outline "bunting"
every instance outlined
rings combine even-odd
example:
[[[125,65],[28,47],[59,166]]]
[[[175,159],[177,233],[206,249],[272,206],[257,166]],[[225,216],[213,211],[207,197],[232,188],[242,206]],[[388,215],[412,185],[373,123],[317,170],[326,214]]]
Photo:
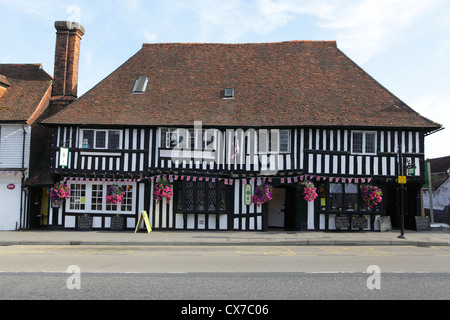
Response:
[[[202,176],[202,177],[187,175],[156,175],[156,176],[128,179],[95,178],[65,177],[62,178],[63,183],[69,182],[84,183],[95,182],[104,184],[107,183],[120,183],[129,184],[143,181],[144,180],[148,180],[152,182],[163,180],[168,178],[171,183],[175,181],[204,181],[209,182],[224,181],[224,184],[229,185],[233,185],[235,180],[239,180],[244,185],[248,183],[259,185],[266,182],[270,183],[274,182],[274,177],[259,177],[239,178],[229,179],[231,178],[209,177]],[[296,175],[298,176],[282,177],[278,177],[280,184],[295,184],[304,181],[308,181],[315,180],[319,182],[323,181],[327,181],[330,183],[353,183],[357,184],[371,183],[373,179],[372,177],[361,177],[357,178],[317,176],[313,175]],[[3,172],[3,176],[7,175],[7,173]]]

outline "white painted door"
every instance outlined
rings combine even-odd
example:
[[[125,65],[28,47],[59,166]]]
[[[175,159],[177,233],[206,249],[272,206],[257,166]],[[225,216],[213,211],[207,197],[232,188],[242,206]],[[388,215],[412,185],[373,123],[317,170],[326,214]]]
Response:
[[[272,192],[272,199],[269,203],[268,208],[268,227],[279,227],[284,228],[285,217],[284,213],[285,205],[285,198],[286,190],[282,188],[274,188]]]

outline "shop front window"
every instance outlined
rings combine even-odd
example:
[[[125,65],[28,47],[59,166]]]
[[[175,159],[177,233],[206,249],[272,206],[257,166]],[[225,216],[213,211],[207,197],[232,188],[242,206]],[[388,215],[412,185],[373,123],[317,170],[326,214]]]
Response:
[[[85,210],[86,206],[86,185],[75,184],[71,184],[70,187],[70,195],[69,202],[68,200],[70,210]]]
[[[92,185],[92,191],[91,206],[91,210],[96,211],[102,210],[103,208],[103,186],[101,185]]]
[[[222,182],[202,181],[185,181],[178,183],[177,192],[177,210],[181,212],[202,212],[215,213],[227,211],[227,193],[225,187]]]
[[[336,211],[347,212],[359,211],[363,211],[367,210],[366,206],[363,202],[361,196],[361,191],[360,184],[348,183],[330,183],[327,185],[329,189],[325,188],[326,184],[323,183],[319,185],[320,210]],[[383,211],[383,203],[381,203],[373,210],[378,211]]]
[[[327,199],[326,185],[325,183],[321,183],[319,186],[319,192],[320,206],[320,210],[326,210],[326,197]]]
[[[133,212],[134,202],[134,189],[132,184],[120,185],[124,192],[124,199],[122,204],[108,204],[106,200],[108,184],[89,183],[77,184],[70,184],[71,195],[68,201],[68,204],[66,208],[67,212],[88,213],[129,213]]]
[[[358,185],[354,184],[345,184],[344,191],[344,205],[343,210],[348,211],[357,211],[358,209]]]
[[[336,183],[330,183],[329,190],[330,205],[330,209],[333,211],[340,211],[342,210],[343,190],[342,184]]]
[[[123,202],[120,204],[107,204],[106,206],[106,210],[109,211],[132,212],[133,194],[133,187],[130,185],[123,185],[121,186],[120,186],[124,192]]]

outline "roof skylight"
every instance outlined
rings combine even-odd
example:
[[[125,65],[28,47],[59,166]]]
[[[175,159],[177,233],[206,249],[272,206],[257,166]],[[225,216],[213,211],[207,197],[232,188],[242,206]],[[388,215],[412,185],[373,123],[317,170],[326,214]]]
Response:
[[[234,93],[234,89],[230,88],[226,88],[224,91],[224,98],[227,99],[233,99],[235,97]]]
[[[140,77],[136,80],[132,93],[145,93],[147,87],[148,81],[148,77],[144,76],[138,76]]]

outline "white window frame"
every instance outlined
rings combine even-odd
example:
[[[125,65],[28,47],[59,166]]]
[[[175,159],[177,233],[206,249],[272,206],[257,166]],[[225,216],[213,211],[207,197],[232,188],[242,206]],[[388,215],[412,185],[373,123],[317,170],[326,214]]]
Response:
[[[136,207],[136,191],[137,187],[136,183],[129,183],[117,182],[115,183],[111,181],[103,183],[98,181],[94,182],[84,182],[86,183],[72,181],[67,183],[72,190],[72,185],[86,185],[84,203],[82,203],[80,198],[80,204],[84,204],[85,209],[70,209],[70,204],[73,199],[66,199],[66,213],[76,213],[99,214],[134,214]],[[131,211],[121,211],[121,205],[117,205],[117,210],[107,210],[108,203],[106,203],[107,187],[114,184],[121,186],[132,186],[132,200]],[[92,210],[91,206],[92,204],[92,190],[93,185],[101,186],[103,187],[102,198],[102,210]]]
[[[84,132],[87,131],[94,131],[93,144],[89,149],[102,150],[108,150],[109,142],[109,132],[119,132],[119,149],[113,149],[116,150],[120,150],[122,149],[123,137],[123,131],[118,129],[92,129],[86,128],[80,130],[79,148],[83,150],[83,142]],[[105,132],[105,147],[103,148],[96,147],[97,132]]]
[[[286,130],[279,130],[279,152],[282,153],[291,153],[291,130],[284,129]],[[288,135],[287,150],[281,150],[281,132],[287,132]]]
[[[171,128],[164,127],[160,129],[160,148],[165,149],[170,149],[182,147],[189,149],[193,151],[195,150],[210,151],[217,147],[217,137],[220,132],[214,129],[202,129],[201,131],[193,129]],[[177,140],[182,135],[184,139],[182,141],[178,141],[176,145],[172,146],[172,134],[176,134]],[[208,138],[213,139],[208,142]]]
[[[377,132],[375,131],[369,131],[353,130],[355,131],[351,131],[351,147],[350,145],[351,150],[351,154],[358,155],[376,155],[377,153]],[[362,152],[354,152],[354,147],[353,149],[354,143],[353,139],[355,133],[359,133],[362,134]],[[366,152],[366,137],[369,133],[374,135],[374,153]]]
[[[283,154],[287,154],[291,153],[291,130],[287,129],[261,129],[257,131],[258,143],[258,154],[262,155],[263,154],[276,154],[274,153]],[[281,150],[281,132],[288,132],[288,139],[287,150]],[[278,144],[278,150],[271,150],[273,146],[271,142],[272,137],[276,134],[278,137],[277,146]]]

